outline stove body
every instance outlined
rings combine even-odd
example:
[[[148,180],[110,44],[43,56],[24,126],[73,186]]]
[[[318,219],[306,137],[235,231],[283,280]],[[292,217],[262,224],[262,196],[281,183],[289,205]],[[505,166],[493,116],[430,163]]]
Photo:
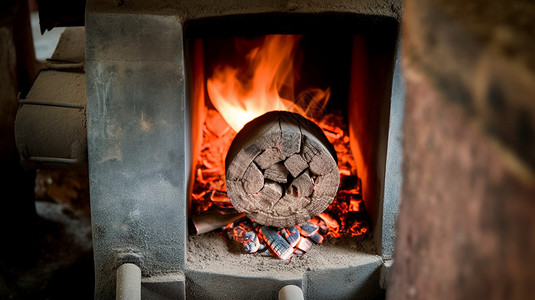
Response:
[[[122,2],[88,1],[86,12],[86,60],[88,153],[97,299],[112,299],[115,294],[115,276],[117,268],[124,263],[134,263],[142,269],[142,294],[144,299],[221,298],[253,298],[274,299],[281,287],[291,283],[301,287],[307,299],[341,299],[358,297],[377,298],[384,294],[384,281],[392,258],[401,181],[401,122],[403,115],[403,86],[399,61],[397,30],[401,14],[400,1],[280,1],[269,4],[258,1],[217,2],[203,1],[168,1],[128,1]],[[387,40],[384,52],[386,59],[374,59],[374,53],[368,53],[371,70],[377,60],[388,72],[374,75],[385,77],[379,84],[382,91],[368,93],[384,99],[375,104],[350,106],[350,114],[374,113],[366,122],[377,134],[364,137],[372,140],[370,148],[363,156],[367,166],[368,186],[365,191],[372,202],[366,204],[370,212],[376,250],[371,253],[354,252],[344,261],[338,261],[327,267],[293,271],[279,265],[288,263],[272,259],[266,268],[254,273],[242,271],[236,265],[230,270],[214,270],[193,262],[193,254],[188,248],[188,204],[193,156],[192,136],[197,102],[192,104],[188,82],[193,73],[188,58],[189,40],[206,36],[281,33],[306,33],[316,30],[333,30],[374,36],[376,41]],[[363,107],[368,112],[358,112]]]

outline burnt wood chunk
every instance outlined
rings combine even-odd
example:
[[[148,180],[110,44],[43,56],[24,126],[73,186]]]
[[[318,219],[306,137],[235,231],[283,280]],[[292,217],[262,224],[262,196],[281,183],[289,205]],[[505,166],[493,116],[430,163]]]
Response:
[[[275,182],[266,182],[261,190],[260,189],[259,196],[263,199],[264,199],[273,206],[282,196],[283,195],[283,191],[281,186]]]
[[[252,144],[240,150],[241,151],[236,155],[237,159],[233,160],[230,166],[227,166],[226,169],[231,169],[234,171],[230,173],[226,172],[226,180],[234,180],[241,179],[249,165],[258,154],[262,151],[256,145]],[[227,156],[228,158],[228,153]]]
[[[301,237],[297,244],[296,244],[295,248],[296,248],[301,251],[306,252],[312,247],[312,242],[307,238]]]
[[[244,178],[243,182],[244,188],[247,193],[252,194],[256,193],[260,191],[264,185],[264,177],[261,171],[257,168],[255,164],[250,164],[244,174]]]
[[[226,180],[227,191],[233,191],[234,194],[241,199],[247,200],[245,201],[241,201],[235,204],[234,203],[234,207],[237,211],[242,212],[246,212],[255,209],[257,205],[256,203],[257,199],[246,193],[243,187],[243,183],[240,181],[234,181]]]
[[[319,227],[317,225],[310,222],[307,222],[307,223],[300,225],[299,228],[300,232],[302,236],[307,237],[314,235],[314,234],[318,233]]]
[[[260,243],[256,234],[254,231],[244,232],[244,242],[245,240],[244,247],[244,251],[247,253],[254,253],[259,250],[260,244]]]
[[[293,177],[297,177],[300,173],[309,167],[309,166],[306,160],[302,158],[303,157],[299,154],[294,154],[287,158],[284,162],[285,166]]]
[[[286,183],[287,181],[289,172],[283,164],[278,163],[271,166],[264,171],[264,177],[267,179],[280,183]]]
[[[296,247],[296,246],[300,239],[300,234],[299,229],[295,226],[291,226],[293,227],[285,228],[282,231],[281,229],[281,234],[288,242],[292,247]]]
[[[333,170],[332,157],[329,156],[322,153],[322,154],[315,155],[311,160],[309,164],[309,168],[312,173],[316,175],[324,175],[328,173]]]
[[[299,200],[298,198],[288,194],[285,194],[273,207],[273,214],[277,216],[290,217],[296,212],[293,209],[295,203]]]
[[[293,180],[291,184],[288,188],[287,193],[291,194],[297,197],[307,197],[311,195],[312,195],[314,187],[314,182],[309,175],[308,172],[303,172],[303,173]]]
[[[327,196],[329,197],[337,192],[340,179],[339,178],[339,173],[337,169],[326,174],[322,176],[318,176],[315,181],[315,189],[314,187],[313,197],[318,197]]]
[[[283,259],[288,260],[292,257],[293,253],[293,247],[280,235],[274,230],[267,226],[263,226],[260,230],[261,234],[263,235],[266,242],[270,248],[279,258]]]
[[[322,235],[317,232],[313,234],[309,236],[308,235],[308,240],[309,239],[315,243],[318,244],[322,243],[324,239]]]
[[[314,156],[315,156],[321,153],[321,151],[317,149],[314,141],[306,137],[303,140],[303,145],[301,153],[303,158],[308,162],[310,162]]]
[[[258,164],[258,166],[262,169],[267,169],[271,166],[285,159],[285,158],[282,154],[280,149],[276,148],[269,148],[265,150],[253,160]]]
[[[279,116],[279,120],[280,128],[282,135],[281,153],[282,153],[284,157],[288,157],[296,153],[300,152],[301,148],[301,139],[302,135],[299,122],[301,121],[296,119],[294,114],[289,114],[281,113]]]
[[[228,197],[238,212],[246,212],[248,216],[260,224],[281,227],[289,227],[303,223],[324,211],[333,200],[338,189],[339,181],[336,152],[321,130],[317,125],[298,114],[285,111],[271,111],[257,118],[245,125],[235,137],[229,149],[225,162]]]

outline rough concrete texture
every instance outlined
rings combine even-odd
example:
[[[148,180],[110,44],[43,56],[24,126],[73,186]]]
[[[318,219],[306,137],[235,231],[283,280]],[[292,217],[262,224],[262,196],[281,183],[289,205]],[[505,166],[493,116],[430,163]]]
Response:
[[[533,124],[535,115],[533,86],[534,70],[529,63],[528,53],[533,47],[524,48],[534,41],[516,41],[525,37],[525,29],[516,24],[534,12],[514,9],[516,18],[510,14],[513,7],[481,1],[469,4],[447,1],[408,1],[404,13],[403,31],[404,71],[407,89],[404,129],[404,156],[402,197],[392,277],[387,292],[387,299],[529,299],[535,295],[535,257],[535,201],[535,178],[532,161]],[[527,9],[533,5],[522,2],[518,4]],[[509,42],[505,43],[500,37],[505,32]]]

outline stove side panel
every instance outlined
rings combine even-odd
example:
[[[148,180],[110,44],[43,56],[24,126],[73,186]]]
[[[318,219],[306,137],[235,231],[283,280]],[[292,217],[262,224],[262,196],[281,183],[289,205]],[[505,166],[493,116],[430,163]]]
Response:
[[[132,262],[140,265],[144,278],[183,270],[185,258],[186,228],[186,175],[189,170],[188,141],[185,97],[183,43],[181,23],[176,16],[133,14],[120,14],[98,13],[88,11],[86,17],[86,58],[88,153],[96,280],[95,298],[100,299],[111,299],[115,297],[115,276],[117,267],[123,262]]]

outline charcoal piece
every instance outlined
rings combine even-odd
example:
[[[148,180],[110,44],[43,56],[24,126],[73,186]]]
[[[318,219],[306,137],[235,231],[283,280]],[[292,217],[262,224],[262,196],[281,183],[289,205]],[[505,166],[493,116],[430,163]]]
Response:
[[[312,173],[316,175],[324,175],[330,172],[337,166],[331,163],[332,159],[332,157],[328,155],[323,154],[319,154],[314,156],[311,160],[309,164],[309,168]]]
[[[315,243],[318,244],[322,243],[324,239],[323,236],[316,232],[316,233],[309,236],[308,235],[308,239],[309,239]]]
[[[329,232],[329,228],[328,227],[322,219],[318,224],[317,224],[319,228],[318,233],[322,235],[324,235],[328,233]]]
[[[310,222],[308,222],[299,226],[300,232],[304,237],[308,237],[317,233],[319,229],[319,226]]]
[[[292,247],[295,247],[299,241],[300,237],[299,229],[297,227],[293,226],[292,227],[286,228],[281,231],[281,235],[285,238]]]
[[[266,241],[266,242],[271,249],[279,258],[283,259],[288,260],[292,257],[293,253],[293,249],[287,241],[273,229],[267,226],[263,226],[260,230]]]
[[[244,244],[244,248],[245,252],[250,253],[254,253],[259,250],[260,246],[260,243],[258,238],[255,232],[253,231],[248,231],[243,234],[243,238],[245,242]]]
[[[312,242],[307,238],[301,237],[295,248],[304,252],[308,252],[312,246]]]
[[[248,168],[246,170],[244,175],[243,186],[244,190],[249,194],[253,194],[259,192],[262,188],[264,185],[264,176],[262,172],[257,168],[255,164],[250,164]]]
[[[259,192],[258,194],[260,198],[261,199],[271,207],[280,199],[283,194],[283,187],[278,184],[274,182],[272,182],[266,181],[263,187]]]
[[[309,197],[313,192],[314,186],[314,182],[309,175],[307,171],[306,171],[302,173],[292,181],[291,185],[287,188],[287,193],[291,194],[296,197]]]

